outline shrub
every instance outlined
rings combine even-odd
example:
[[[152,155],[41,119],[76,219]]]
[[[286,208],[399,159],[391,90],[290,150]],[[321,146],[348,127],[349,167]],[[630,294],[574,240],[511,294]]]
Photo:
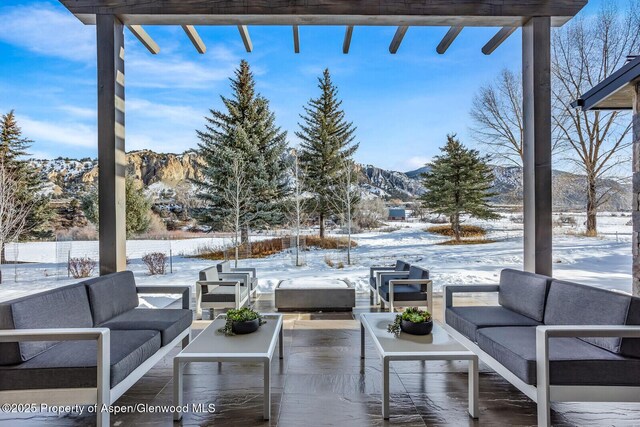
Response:
[[[167,261],[167,255],[161,252],[155,252],[144,255],[141,260],[144,262],[148,269],[150,275],[161,275],[165,274]]]
[[[574,227],[577,226],[577,222],[575,218],[575,217],[572,216],[560,215],[558,219],[556,220],[555,224],[560,227],[565,226],[565,225]]]
[[[332,268],[336,265],[335,264],[331,258],[331,257],[327,255],[324,260],[326,264],[327,265]]]
[[[465,238],[469,237],[473,238],[482,237],[487,234],[486,230],[478,226],[465,225],[461,225],[461,237]],[[454,232],[450,225],[444,226],[436,226],[430,227],[425,231],[432,233],[437,234],[448,237],[454,237]]]
[[[88,257],[77,257],[69,259],[68,267],[69,271],[73,278],[77,279],[90,277],[94,270],[97,264],[96,261]]]

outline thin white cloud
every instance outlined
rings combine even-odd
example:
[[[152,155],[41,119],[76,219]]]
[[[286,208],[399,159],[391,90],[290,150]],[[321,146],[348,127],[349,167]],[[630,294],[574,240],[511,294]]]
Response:
[[[432,160],[428,157],[418,156],[414,156],[404,161],[402,165],[403,167],[402,171],[410,171],[421,168],[426,164]]]
[[[178,123],[185,126],[193,126],[201,124],[204,113],[190,106],[180,105],[171,105],[152,102],[145,99],[137,98],[126,99],[126,111],[138,117],[149,118],[161,123],[165,123],[169,122]]]
[[[88,148],[95,148],[97,143],[97,134],[95,126],[88,125],[76,122],[53,122],[37,120],[24,116],[18,116],[17,119],[22,129],[24,135],[30,139],[35,141],[35,145],[41,143],[56,145],[69,146]]]
[[[57,108],[73,117],[80,119],[97,119],[97,110],[94,108],[90,108],[80,107],[69,105],[62,105]]]
[[[0,40],[38,54],[62,58],[75,61],[88,61],[95,58],[95,27],[84,25],[64,8],[57,8],[47,4],[20,6],[5,8],[0,11]]]

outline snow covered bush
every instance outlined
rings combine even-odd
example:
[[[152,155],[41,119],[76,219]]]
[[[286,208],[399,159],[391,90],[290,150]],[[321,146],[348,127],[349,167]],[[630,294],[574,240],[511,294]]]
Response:
[[[150,275],[164,275],[166,270],[167,258],[166,254],[161,252],[154,252],[146,254],[142,257],[142,261],[144,262],[148,269]]]
[[[75,258],[70,258],[68,267],[69,271],[73,278],[77,279],[90,277],[94,270],[97,264],[96,261],[88,257],[77,257]]]

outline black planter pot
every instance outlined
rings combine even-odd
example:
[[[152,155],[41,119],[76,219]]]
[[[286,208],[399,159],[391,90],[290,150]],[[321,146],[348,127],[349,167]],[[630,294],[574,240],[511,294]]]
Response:
[[[433,321],[417,323],[405,320],[402,320],[400,326],[402,331],[409,334],[416,335],[427,335],[431,333],[433,328]]]
[[[257,331],[260,325],[260,319],[255,319],[250,321],[234,322],[232,324],[232,331],[236,334],[246,334],[251,333]]]

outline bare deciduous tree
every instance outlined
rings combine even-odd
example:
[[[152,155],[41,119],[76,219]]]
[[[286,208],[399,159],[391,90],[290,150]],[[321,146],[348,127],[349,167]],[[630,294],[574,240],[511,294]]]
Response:
[[[242,239],[241,235],[243,230],[247,227],[252,218],[251,215],[247,215],[251,207],[250,205],[251,201],[249,190],[249,182],[246,175],[246,171],[244,163],[238,156],[233,156],[233,158],[229,173],[225,178],[222,196],[226,204],[230,207],[229,214],[224,221],[225,228],[233,233],[233,243],[235,254],[235,267],[238,267],[239,249]]]
[[[552,52],[553,94],[555,139],[573,154],[569,159],[586,175],[587,213],[586,231],[589,236],[597,234],[597,212],[599,207],[608,200],[610,192],[599,187],[601,179],[612,175],[620,164],[629,159],[621,152],[631,144],[629,136],[631,128],[629,117],[619,112],[608,112],[604,111],[584,112],[571,106],[571,102],[609,76],[623,65],[628,55],[637,51],[640,46],[640,2],[634,1],[629,3],[629,9],[623,12],[618,9],[616,2],[608,1],[601,8],[595,17],[579,17],[553,34]]]
[[[520,166],[523,164],[523,138],[524,128],[523,123],[522,80],[521,75],[504,68],[494,82],[482,87],[474,97],[472,105],[471,116],[474,123],[472,129],[473,137],[479,142],[488,146],[496,159]]]
[[[4,248],[5,244],[19,239],[22,234],[25,230],[28,216],[33,206],[33,202],[20,197],[20,188],[19,184],[14,178],[4,164],[0,162],[0,247]],[[2,274],[0,269],[0,283],[2,283]]]
[[[292,152],[293,160],[291,164],[292,180],[292,193],[293,201],[290,206],[289,212],[289,216],[294,229],[295,245],[295,265],[300,266],[303,264],[300,253],[301,247],[301,225],[306,221],[307,213],[310,209],[309,206],[313,201],[310,197],[305,196],[304,181],[304,170],[300,168],[299,153],[294,149]]]
[[[347,265],[351,265],[351,250],[353,222],[355,210],[360,198],[357,189],[357,184],[358,174],[354,162],[348,158],[343,158],[340,168],[340,173],[334,181],[333,185],[330,190],[331,198],[331,202],[336,212],[339,212],[342,217],[346,230],[348,239],[347,242]]]

